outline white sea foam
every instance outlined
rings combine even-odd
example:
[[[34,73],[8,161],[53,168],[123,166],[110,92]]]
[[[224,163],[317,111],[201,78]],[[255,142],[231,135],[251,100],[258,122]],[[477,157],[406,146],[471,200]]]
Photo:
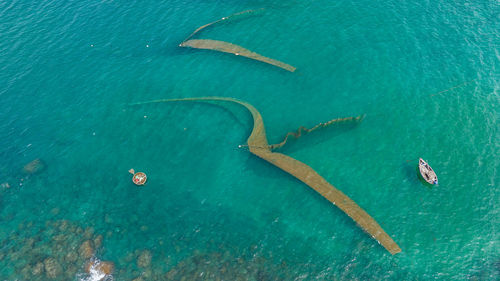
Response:
[[[112,275],[108,275],[101,271],[99,269],[100,260],[98,259],[92,259],[91,261],[91,265],[89,269],[89,273],[81,274],[78,275],[78,280],[83,281],[113,281],[113,277]]]

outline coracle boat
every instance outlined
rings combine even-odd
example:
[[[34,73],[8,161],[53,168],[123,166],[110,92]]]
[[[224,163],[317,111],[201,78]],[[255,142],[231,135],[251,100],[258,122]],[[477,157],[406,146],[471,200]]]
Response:
[[[438,179],[436,174],[430,166],[421,158],[419,158],[419,169],[420,173],[425,181],[429,183],[429,184],[436,185],[438,184]]]
[[[129,172],[130,173],[133,175],[132,180],[134,184],[139,185],[143,185],[146,183],[147,179],[147,177],[145,173],[141,172],[135,172],[134,169],[130,169]]]

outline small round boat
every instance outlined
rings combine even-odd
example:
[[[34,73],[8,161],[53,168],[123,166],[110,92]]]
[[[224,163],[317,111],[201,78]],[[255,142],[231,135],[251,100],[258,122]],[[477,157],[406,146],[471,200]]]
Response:
[[[141,172],[138,172],[134,174],[132,180],[134,184],[139,185],[144,185],[146,183],[147,179],[147,177],[145,173]]]

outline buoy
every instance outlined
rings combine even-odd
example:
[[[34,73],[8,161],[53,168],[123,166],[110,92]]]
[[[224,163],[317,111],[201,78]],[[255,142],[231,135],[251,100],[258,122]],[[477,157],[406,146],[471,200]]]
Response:
[[[146,182],[147,178],[146,174],[142,172],[139,172],[134,174],[133,179],[134,184],[139,185],[144,185]]]

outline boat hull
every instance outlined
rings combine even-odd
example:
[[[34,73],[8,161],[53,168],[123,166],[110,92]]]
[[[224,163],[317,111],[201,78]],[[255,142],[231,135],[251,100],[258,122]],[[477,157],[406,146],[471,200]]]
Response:
[[[428,183],[432,185],[437,185],[438,183],[438,179],[436,174],[434,171],[427,162],[420,158],[419,161],[419,170],[420,174],[424,180]]]

